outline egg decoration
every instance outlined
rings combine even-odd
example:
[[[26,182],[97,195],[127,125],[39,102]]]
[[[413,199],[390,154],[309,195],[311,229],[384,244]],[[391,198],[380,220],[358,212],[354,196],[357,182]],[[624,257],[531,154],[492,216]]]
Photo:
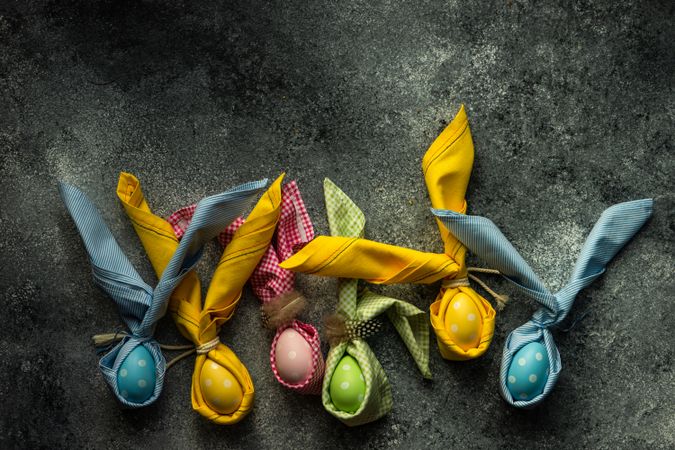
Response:
[[[199,379],[202,396],[210,408],[220,414],[230,414],[238,410],[243,398],[243,389],[235,377],[230,371],[214,361],[207,359],[202,368]]]
[[[468,295],[462,292],[458,292],[451,300],[444,318],[446,329],[453,340],[459,347],[466,351],[472,348],[477,348],[480,342],[482,329],[482,315],[473,299]]]
[[[150,398],[154,393],[156,381],[155,366],[155,362],[153,356],[143,345],[137,345],[125,358],[118,369],[117,376],[117,383],[118,391],[124,399],[132,403],[139,404],[144,402]]]
[[[513,357],[507,375],[507,387],[514,400],[528,401],[534,398],[542,393],[547,381],[549,373],[549,363],[548,354],[545,347],[540,342],[532,342],[522,347]]]
[[[353,413],[357,411],[361,405],[364,399],[366,387],[364,376],[358,363],[351,355],[345,355],[340,360],[333,373],[330,383],[329,390],[332,401],[336,408],[344,412]]]
[[[280,377],[289,384],[298,384],[306,380],[311,374],[313,366],[312,350],[308,342],[299,332],[292,328],[286,328],[280,335],[277,341],[275,349],[275,364]]]

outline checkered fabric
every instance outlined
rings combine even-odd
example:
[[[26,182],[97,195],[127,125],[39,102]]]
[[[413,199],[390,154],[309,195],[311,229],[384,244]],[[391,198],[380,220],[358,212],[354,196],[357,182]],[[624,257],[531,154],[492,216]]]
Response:
[[[67,209],[71,215],[83,241],[91,263],[94,280],[114,301],[130,332],[121,341],[104,350],[104,354],[99,361],[99,367],[104,379],[120,403],[128,408],[139,408],[154,403],[161,392],[164,381],[166,363],[159,344],[152,338],[156,324],[165,315],[171,294],[178,285],[182,283],[201,257],[201,247],[225,226],[242,213],[268,182],[264,181],[248,183],[222,193],[202,199],[194,208],[195,220],[179,244],[170,238],[172,244],[164,254],[166,258],[159,280],[154,288],[145,283],[124,253],[94,205],[83,192],[74,186],[59,182],[59,191]],[[141,403],[132,402],[118,385],[119,370],[126,358],[137,346],[142,346],[152,354],[156,380],[152,395]],[[118,191],[126,192],[129,186],[139,186],[138,180],[131,174],[121,173]]]
[[[383,368],[366,342],[360,338],[354,338],[347,342],[343,342],[331,348],[326,359],[326,375],[324,379],[322,391],[322,402],[327,411],[349,426],[355,426],[375,421],[391,411],[393,404],[391,387]],[[368,290],[358,291],[358,279],[340,279],[338,287],[338,301],[337,312],[352,320],[364,321],[372,319],[385,312],[393,323],[425,378],[431,378],[429,367],[429,333],[427,321],[424,312],[412,305],[403,301],[379,295]],[[356,412],[350,413],[339,410],[332,403],[329,387],[332,375],[339,362],[346,353],[352,356],[358,363],[363,374],[366,386],[366,390],[363,402]],[[327,213],[331,234],[336,236],[355,237],[364,237],[365,218],[362,212],[344,192],[328,179],[324,180],[324,189]]]
[[[175,235],[178,239],[182,238],[190,223],[195,212],[196,204],[192,204],[184,207],[171,214],[166,220],[171,224]],[[219,234],[217,238],[222,247],[226,247],[232,239],[236,231],[244,222],[243,217],[238,217]]]
[[[639,230],[652,215],[653,199],[643,199],[613,205],[605,210],[591,231],[580,253],[571,276],[566,285],[554,293],[549,291],[530,266],[495,224],[487,218],[460,214],[447,210],[432,210],[445,227],[475,254],[485,260],[490,266],[495,268],[523,294],[539,303],[540,307],[527,322],[510,333],[505,340],[500,373],[500,384],[501,394],[508,403],[519,408],[530,408],[539,404],[548,396],[555,385],[562,369],[561,357],[550,329],[562,322],[571,309],[577,294],[605,272],[607,264]],[[543,392],[530,400],[519,399],[510,389],[507,378],[514,356],[522,347],[537,341],[546,347],[549,363],[549,373]]]
[[[285,293],[293,290],[295,282],[295,273],[279,267],[279,263],[292,255],[295,248],[309,242],[314,236],[313,227],[295,180],[283,186],[282,195],[281,215],[274,243],[270,247],[253,274],[251,280],[251,284],[257,296],[265,303],[270,301]]]
[[[296,249],[314,238],[314,230],[296,182],[292,181],[283,186],[282,193],[281,214],[274,240],[253,273],[249,281],[256,296],[264,303],[271,302],[283,294],[294,290],[295,273],[279,267],[279,262],[291,256]],[[319,394],[325,366],[318,331],[314,326],[296,320],[277,329],[270,351],[270,359],[273,372],[277,380],[286,387],[304,394]],[[275,349],[280,334],[289,327],[293,328],[301,334],[308,342],[312,351],[312,369],[307,379],[298,384],[289,384],[282,379],[277,370],[275,360]],[[194,212],[194,204],[182,208],[170,215],[167,221],[172,225],[175,235],[180,238],[189,224]],[[244,219],[240,217],[218,235],[218,239],[223,247],[227,246],[238,228],[244,223]]]
[[[279,267],[278,263],[290,257],[297,248],[313,239],[315,233],[295,180],[282,186],[282,210],[274,244],[269,247],[250,279],[251,286],[258,297],[265,303],[270,301],[285,293],[294,290],[295,273]],[[190,223],[196,205],[190,205],[177,210],[166,219],[172,226],[176,237],[181,238]],[[240,217],[219,234],[218,239],[223,248],[228,245],[237,229],[244,223],[244,219]]]

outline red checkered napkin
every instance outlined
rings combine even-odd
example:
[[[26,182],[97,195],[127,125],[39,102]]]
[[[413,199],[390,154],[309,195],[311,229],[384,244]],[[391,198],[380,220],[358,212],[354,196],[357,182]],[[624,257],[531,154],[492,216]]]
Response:
[[[249,281],[254,292],[263,303],[267,303],[294,289],[295,273],[281,268],[278,263],[290,257],[297,249],[313,239],[314,235],[313,227],[295,180],[282,186],[282,194],[281,213],[274,240],[253,273]],[[318,332],[314,326],[295,320],[278,328],[271,347],[270,358],[273,372],[277,380],[287,388],[306,394],[320,394],[325,366]],[[292,385],[282,380],[276,368],[275,357],[276,344],[281,333],[288,328],[293,328],[305,338],[312,350],[312,370],[307,379],[298,384]],[[176,236],[181,239],[195,211],[196,205],[191,205],[182,208],[170,215],[167,220],[172,226]],[[219,234],[218,239],[224,248],[228,245],[237,229],[244,223],[244,219],[240,217]]]
[[[295,273],[280,267],[279,263],[292,255],[296,247],[308,243],[314,236],[313,227],[296,183],[293,181],[283,186],[282,193],[281,214],[274,241],[251,276],[251,285],[257,296],[265,303],[270,301],[285,293],[294,290]]]

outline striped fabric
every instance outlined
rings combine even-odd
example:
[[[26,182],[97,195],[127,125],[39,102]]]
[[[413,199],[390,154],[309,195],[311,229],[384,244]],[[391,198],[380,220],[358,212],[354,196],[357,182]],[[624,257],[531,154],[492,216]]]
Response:
[[[221,254],[204,296],[199,276],[194,270],[189,272],[171,294],[168,308],[180,333],[197,347],[190,392],[192,408],[201,415],[216,424],[227,425],[238,423],[251,412],[254,404],[255,392],[253,381],[245,365],[227,345],[220,343],[218,338],[222,325],[231,319],[242,296],[242,289],[270,244],[279,218],[281,198],[281,185],[284,178],[282,173],[260,197],[242,225],[236,231],[231,241]],[[153,213],[142,191],[140,181],[131,174],[121,174],[117,188],[117,194],[139,238],[158,277],[162,275],[179,245],[171,225],[167,221]],[[219,370],[218,366],[230,374],[237,383],[210,383],[219,390],[201,389],[208,387],[209,372]],[[230,405],[227,409],[219,407],[226,404]]]
[[[154,290],[145,283],[126,257],[95,207],[82,191],[71,185],[60,182],[59,190],[65,204],[77,227],[89,256],[95,281],[115,302],[130,333],[100,359],[99,367],[106,381],[119,401],[124,405],[131,408],[147,406],[157,400],[162,388],[165,369],[165,361],[158,344],[152,337],[157,322],[165,314],[171,292],[200,259],[203,245],[244,212],[251,202],[267,184],[267,180],[244,184],[226,192],[203,199],[196,208],[192,223],[169,262]],[[143,403],[133,403],[122,397],[117,386],[117,371],[127,355],[139,345],[143,345],[152,355],[155,363],[156,377],[155,389],[151,397]]]
[[[296,182],[293,180],[283,186],[282,195],[281,215],[273,243],[269,248],[256,268],[249,282],[257,297],[264,303],[269,302],[283,294],[292,291],[295,285],[295,273],[279,267],[279,262],[290,257],[296,249],[302,246],[314,238],[313,226]],[[166,220],[170,223],[177,238],[181,239],[192,219],[196,205],[190,205],[182,208],[169,215]],[[218,239],[223,248],[227,247],[239,227],[245,223],[244,217],[239,217],[226,228],[219,233]]]
[[[327,411],[347,425],[354,426],[365,424],[376,420],[391,412],[393,400],[390,384],[382,366],[366,342],[360,338],[354,338],[346,342],[342,342],[330,349],[326,361],[326,374],[323,381],[322,402]],[[386,312],[414,359],[419,369],[425,378],[431,378],[429,367],[429,330],[425,314],[422,310],[406,302],[376,294],[365,289],[359,292],[357,279],[339,279],[337,311],[349,320],[368,321]],[[324,187],[327,213],[331,234],[350,237],[364,237],[365,218],[362,212],[344,192],[328,179],[324,179]],[[339,410],[332,402],[330,394],[330,381],[339,362],[347,354],[352,356],[360,366],[366,385],[364,398],[358,410],[352,413]]]
[[[555,294],[548,290],[521,256],[493,222],[483,217],[462,215],[448,210],[432,210],[452,234],[491,267],[497,269],[523,294],[537,301],[541,306],[526,323],[510,333],[505,343],[500,374],[500,389],[505,400],[513,406],[525,408],[537,405],[550,393],[558,378],[562,367],[561,358],[549,329],[563,320],[568,314],[579,291],[588,286],[605,271],[605,267],[617,253],[637,232],[652,214],[652,199],[644,199],[614,205],[604,211],[590,233],[582,249],[568,283]],[[550,363],[548,380],[541,395],[529,400],[515,400],[507,387],[507,374],[514,354],[524,346],[537,341],[546,347]]]

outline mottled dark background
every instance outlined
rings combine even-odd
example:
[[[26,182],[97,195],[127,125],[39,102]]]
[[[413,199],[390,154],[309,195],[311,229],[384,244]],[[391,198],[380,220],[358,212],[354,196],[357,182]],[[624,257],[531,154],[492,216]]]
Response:
[[[214,6],[201,1],[2,1],[0,5],[0,134],[2,194],[1,222],[0,447],[175,448],[317,448],[339,446],[358,448],[522,448],[672,448],[675,444],[673,177],[675,18],[673,1],[442,1],[228,1]],[[446,363],[432,347],[433,382],[424,382],[391,326],[369,341],[391,379],[396,406],[388,418],[350,430],[324,411],[318,398],[293,395],[273,381],[268,360],[270,334],[259,326],[258,302],[247,289],[237,313],[221,335],[249,368],[257,387],[255,411],[237,426],[215,427],[190,409],[190,360],[171,368],[162,398],[153,406],[139,411],[121,411],[102,381],[89,336],[122,326],[112,302],[94,286],[84,248],[56,192],[57,179],[77,184],[96,202],[120,243],[148,281],[155,278],[114,193],[117,177],[122,170],[137,174],[154,209],[160,214],[247,180],[276,176],[283,170],[299,182],[318,233],[328,233],[322,194],[322,179],[329,176],[365,210],[370,238],[426,250],[442,250],[420,171],[421,155],[463,102],[467,107],[476,147],[475,165],[468,195],[470,212],[492,217],[552,288],[560,287],[569,274],[584,238],[603,209],[616,202],[654,196],[655,217],[611,264],[606,275],[579,296],[569,320],[588,313],[570,332],[555,332],[565,366],[556,388],[545,404],[532,412],[512,409],[499,397],[497,376],[504,336],[527,319],[536,306],[518,296],[498,317],[494,345],[484,357],[468,363]],[[314,303],[304,317],[317,324],[334,306],[336,281],[301,276],[300,287]],[[439,286],[403,286],[380,289],[427,309]],[[181,342],[169,319],[157,331],[163,342]],[[218,252],[214,244],[199,269],[207,278]],[[489,280],[496,290],[516,294],[503,280]]]

